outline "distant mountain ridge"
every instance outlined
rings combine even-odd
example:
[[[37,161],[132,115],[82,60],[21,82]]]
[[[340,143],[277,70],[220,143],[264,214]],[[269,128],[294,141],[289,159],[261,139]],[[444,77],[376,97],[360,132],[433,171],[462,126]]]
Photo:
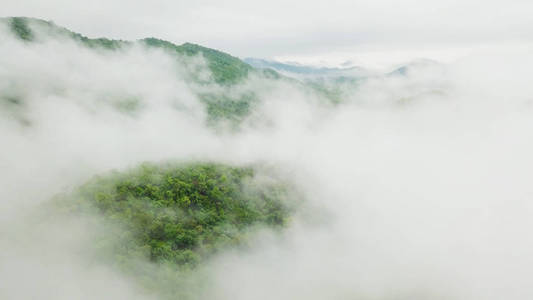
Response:
[[[49,39],[69,41],[73,41],[83,47],[103,52],[125,50],[136,45],[151,48],[163,50],[178,61],[177,67],[184,67],[183,78],[191,88],[207,111],[207,122],[211,125],[216,127],[220,124],[230,129],[236,127],[251,111],[258,101],[255,93],[250,88],[239,84],[245,81],[251,74],[266,79],[281,79],[280,75],[276,71],[255,69],[238,58],[217,50],[190,43],[178,45],[171,42],[151,37],[132,41],[103,38],[90,38],[57,25],[51,21],[26,17],[9,17],[0,19],[0,25],[20,41],[29,45],[45,42]],[[0,104],[6,103],[22,112],[23,110],[25,98],[23,91],[11,90],[0,90]],[[141,102],[150,100],[136,97],[132,99],[123,99],[119,97],[110,101],[117,104],[116,109],[129,113],[134,113],[142,107]],[[182,65],[184,57],[191,57],[193,56],[202,56],[205,61],[210,76],[202,76],[202,68],[188,68]],[[17,118],[22,123],[28,123],[25,117],[18,113]],[[232,88],[237,85],[241,87]]]
[[[219,84],[229,85],[237,83],[245,78],[251,73],[258,73],[273,78],[280,78],[280,74],[298,79],[335,79],[340,80],[365,78],[379,76],[406,76],[413,68],[417,68],[437,65],[437,62],[426,59],[419,59],[401,66],[388,73],[378,73],[358,66],[342,67],[318,67],[293,63],[285,63],[277,61],[250,57],[242,60],[227,53],[192,43],[177,45],[171,42],[153,37],[149,37],[134,41],[103,38],[90,38],[57,25],[53,22],[31,17],[5,17],[0,19],[0,23],[7,23],[13,34],[23,41],[32,42],[40,39],[32,27],[38,26],[42,34],[60,36],[70,38],[87,47],[115,50],[140,43],[150,47],[162,49],[174,54],[180,55],[193,56],[201,54],[205,59],[215,82]]]
[[[336,104],[341,103],[351,95],[360,85],[368,80],[390,77],[407,77],[419,70],[430,70],[439,63],[428,60],[419,60],[402,66],[388,73],[378,72],[359,67],[318,67],[254,58],[240,59],[224,52],[190,43],[178,44],[152,37],[131,41],[103,38],[90,38],[45,20],[25,17],[0,18],[0,24],[24,44],[40,43],[50,39],[73,41],[84,47],[102,52],[124,50],[136,45],[156,49],[161,49],[177,60],[177,68],[183,67],[183,79],[189,84],[201,103],[205,106],[209,124],[216,126],[221,123],[229,128],[236,128],[264,100],[257,96],[255,85],[244,84],[247,79],[263,81],[270,84],[281,81],[288,86],[319,96],[325,103]],[[149,99],[121,99],[113,99],[125,113],[133,113],[142,107],[138,104]],[[0,103],[5,102],[22,107],[24,102],[24,93],[6,92],[0,91]],[[205,62],[199,69],[197,63],[183,57],[202,56]],[[192,68],[182,65],[185,61],[193,63],[196,67]]]
[[[150,47],[160,48],[177,54],[191,56],[202,54],[206,60],[215,81],[220,84],[230,84],[235,83],[246,77],[253,68],[248,64],[239,59],[224,52],[190,43],[185,43],[181,45],[177,45],[171,42],[151,37],[142,39],[135,41],[130,41],[101,38],[90,38],[57,25],[51,21],[46,21],[41,19],[25,17],[9,17],[5,18],[0,18],[0,22],[6,22],[14,35],[27,42],[32,42],[38,39],[37,33],[31,27],[38,26],[45,34],[66,37],[70,38],[85,46],[93,48],[100,48],[112,50],[130,46],[136,43],[142,43]]]
[[[296,75],[300,75],[310,77],[316,76],[319,77],[336,77],[340,76],[361,77],[365,77],[370,75],[370,71],[360,67],[335,68],[325,67],[316,67],[305,65],[278,62],[278,61],[255,58],[245,58],[243,61],[256,68],[265,69],[271,69],[287,75],[287,73]]]
[[[415,69],[422,69],[435,67],[440,65],[439,63],[433,60],[427,59],[417,59],[401,66],[386,74],[388,76],[406,76]]]

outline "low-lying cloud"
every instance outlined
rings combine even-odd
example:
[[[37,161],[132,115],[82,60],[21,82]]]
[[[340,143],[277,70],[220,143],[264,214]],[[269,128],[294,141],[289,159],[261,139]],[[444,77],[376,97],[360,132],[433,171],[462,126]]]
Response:
[[[260,102],[238,132],[218,132],[207,125],[205,109],[196,95],[203,90],[223,89],[215,85],[193,85],[183,69],[207,70],[201,58],[177,60],[162,52],[138,47],[116,52],[100,52],[55,39],[29,44],[16,40],[3,31],[0,52],[0,136],[3,142],[0,151],[0,297],[8,299],[157,299],[158,295],[146,293],[130,278],[109,267],[89,261],[80,248],[90,246],[85,237],[95,230],[80,221],[62,221],[35,229],[34,211],[56,194],[73,188],[92,176],[113,169],[123,169],[145,161],[186,160],[206,159],[238,164],[265,162],[282,170],[305,196],[309,205],[322,210],[321,216],[301,213],[282,237],[265,233],[247,253],[223,253],[208,265],[213,280],[204,297],[213,299],[531,299],[532,241],[529,233],[532,204],[533,89],[529,83],[532,67],[531,51],[479,54],[445,66],[415,67],[405,75],[391,75],[373,78],[342,90],[343,103],[329,106],[319,95],[284,81],[251,78],[233,89],[256,91]],[[137,100],[134,112],[123,112],[115,101]]]

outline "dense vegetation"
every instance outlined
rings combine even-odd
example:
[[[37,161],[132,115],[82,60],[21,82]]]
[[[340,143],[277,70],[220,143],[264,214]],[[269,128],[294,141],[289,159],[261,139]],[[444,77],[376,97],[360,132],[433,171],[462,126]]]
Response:
[[[71,38],[81,43],[86,46],[93,48],[101,48],[113,50],[130,44],[130,42],[119,40],[115,40],[104,38],[91,39],[80,34],[71,31],[65,28],[56,25],[52,22],[38,19],[23,17],[11,17],[5,19],[11,30],[16,36],[25,41],[34,41],[36,37],[31,27],[32,24],[38,26],[40,30],[49,35],[54,36]]]
[[[174,57],[179,61],[178,66],[182,66],[183,58],[201,55],[205,60],[210,76],[202,76],[206,73],[193,68],[184,68],[185,77],[188,82],[205,108],[207,115],[206,121],[208,125],[224,130],[228,129],[232,130],[237,129],[241,123],[254,109],[260,102],[258,95],[250,87],[240,84],[251,75],[256,76],[264,80],[277,81],[283,81],[292,86],[318,95],[327,103],[339,103],[342,93],[341,84],[316,81],[303,82],[283,76],[271,69],[256,69],[237,58],[223,52],[189,43],[178,45],[156,38],[146,38],[134,42],[101,38],[89,38],[56,25],[52,22],[39,19],[20,17],[0,19],[7,23],[13,34],[22,40],[29,43],[52,37],[73,40],[86,47],[102,51],[113,51],[126,48],[136,44],[151,48],[161,49]],[[24,98],[14,91],[0,91],[0,103],[17,112],[17,119],[22,124],[30,124],[23,115]],[[142,102],[151,100],[139,98],[129,99],[108,99],[119,112],[134,116],[136,110],[142,107]]]
[[[233,84],[245,78],[253,68],[239,59],[223,52],[189,43],[185,43],[181,45],[177,45],[170,42],[154,38],[147,38],[137,41],[151,47],[163,49],[174,55],[184,55],[189,56],[202,55],[206,60],[215,82],[219,84]],[[35,38],[30,24],[34,24],[50,35],[68,37],[73,39],[88,47],[115,50],[132,44],[132,42],[120,40],[116,40],[104,38],[96,38],[92,39],[56,25],[52,22],[38,19],[22,17],[13,17],[5,19],[13,33],[22,40],[31,41]]]
[[[249,114],[253,106],[257,101],[255,94],[251,92],[242,94],[238,97],[229,97],[225,95],[204,94],[200,95],[200,98],[206,105],[209,118],[209,123],[214,125],[223,120],[228,121],[230,125],[236,126]]]
[[[280,228],[287,223],[290,211],[286,201],[288,194],[288,186],[275,180],[257,181],[255,169],[248,167],[233,167],[212,163],[194,163],[179,165],[164,165],[144,164],[140,167],[124,173],[114,173],[108,176],[97,177],[81,187],[74,195],[62,196],[58,201],[61,207],[79,213],[95,210],[109,221],[117,223],[125,231],[100,244],[112,247],[117,260],[123,260],[140,255],[144,255],[154,262],[175,264],[185,268],[191,268],[221,249],[242,244],[255,226],[263,226]]]
[[[30,41],[34,38],[32,32],[28,26],[27,22],[25,18],[15,17],[14,18],[10,18],[8,19],[8,23],[10,27],[14,34],[18,36],[21,39],[26,41]]]
[[[146,39],[140,40],[150,47],[154,47],[164,49],[174,54],[193,56],[200,54],[206,59],[209,68],[212,73],[214,81],[220,84],[228,84],[235,83],[245,78],[252,69],[252,67],[239,59],[223,52],[193,44],[187,43],[178,46],[170,42],[154,38],[144,38]]]
[[[73,40],[86,47],[108,51],[126,48],[138,43],[149,48],[155,48],[163,50],[181,62],[183,57],[190,57],[200,55],[204,58],[211,75],[207,80],[205,77],[199,78],[195,71],[187,70],[187,75],[193,85],[207,85],[212,84],[221,87],[200,92],[197,96],[205,106],[207,112],[209,125],[215,126],[222,122],[228,123],[234,128],[249,114],[253,106],[257,103],[255,94],[251,91],[247,91],[235,93],[228,91],[230,87],[237,84],[247,78],[251,73],[268,78],[279,79],[279,74],[271,70],[256,70],[239,59],[223,52],[189,43],[177,45],[170,42],[154,38],[147,38],[134,42],[101,38],[92,39],[56,25],[52,22],[38,19],[19,17],[0,19],[6,22],[14,35],[27,42],[35,42],[42,38],[55,37]],[[119,111],[129,113],[141,103],[144,99],[137,99],[125,102],[119,99],[116,106]],[[0,102],[4,102],[4,96],[0,95]]]

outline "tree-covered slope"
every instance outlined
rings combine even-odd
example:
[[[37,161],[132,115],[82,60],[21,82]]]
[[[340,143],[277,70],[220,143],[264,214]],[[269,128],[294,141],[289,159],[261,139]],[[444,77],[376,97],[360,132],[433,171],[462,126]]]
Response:
[[[250,167],[235,167],[213,163],[191,163],[187,164],[143,164],[139,167],[126,172],[110,174],[94,178],[72,194],[60,196],[56,202],[59,208],[76,213],[96,213],[108,221],[116,224],[125,230],[116,236],[110,236],[101,244],[113,248],[113,255],[125,259],[144,256],[154,262],[174,264],[188,268],[192,268],[219,250],[242,244],[255,227],[282,228],[287,222],[292,210],[288,204],[289,186],[273,177],[257,176],[257,171]]]
[[[6,18],[0,19],[3,22],[7,23],[13,34],[22,40],[30,42],[39,39],[38,35],[32,27],[37,25],[42,34],[52,36],[67,37],[77,41],[86,46],[95,48],[116,49],[130,44],[130,42],[121,40],[116,40],[104,38],[98,38],[92,39],[59,26],[52,22],[34,18],[22,17],[10,17]]]
[[[252,67],[239,59],[223,52],[198,45],[189,43],[185,43],[179,46],[167,41],[155,38],[146,38],[140,41],[151,47],[161,48],[171,52],[182,55],[192,56],[200,54],[205,58],[216,82],[221,84],[228,83],[235,83],[244,78],[245,78],[252,69]]]
[[[190,43],[179,45],[156,38],[146,38],[135,41],[128,41],[103,38],[89,38],[59,26],[50,21],[23,17],[11,17],[0,19],[14,36],[30,45],[53,39],[59,41],[66,40],[73,41],[100,54],[115,53],[119,55],[128,54],[127,49],[160,49],[176,60],[176,80],[185,82],[205,110],[206,122],[209,126],[232,131],[238,129],[240,124],[262,103],[261,95],[268,95],[264,91],[270,88],[259,91],[257,82],[261,82],[260,87],[283,85],[292,89],[296,89],[319,96],[326,103],[340,103],[340,89],[338,84],[317,81],[305,82],[281,75],[277,71],[270,69],[255,68],[235,57],[223,52]],[[18,91],[20,87],[27,90],[27,82],[8,83],[9,89],[0,90],[0,103],[17,113],[17,120],[23,124],[32,124],[24,115],[24,92]],[[154,100],[136,95],[119,97],[102,90],[102,96],[98,96],[97,101],[109,101],[119,112],[131,115],[138,115],[144,104]],[[57,87],[55,83],[49,84],[54,86],[45,88],[47,92],[62,91],[66,87]],[[52,47],[61,47],[61,43],[52,43]],[[102,56],[116,60],[116,56]],[[40,89],[44,86],[36,82]],[[153,55],[148,51],[142,54]],[[202,57],[197,59],[191,57]]]
[[[11,17],[3,19],[9,26],[12,32],[20,39],[30,42],[37,39],[36,33],[31,27],[37,26],[48,35],[53,35],[67,37],[77,41],[86,46],[94,48],[100,48],[112,50],[128,46],[134,43],[142,43],[150,47],[159,48],[166,50],[172,54],[185,55],[189,56],[200,55],[204,57],[216,83],[223,84],[233,84],[245,78],[253,68],[249,65],[237,58],[223,52],[198,45],[189,43],[185,43],[181,45],[177,45],[170,42],[154,38],[147,38],[134,42],[101,38],[96,38],[92,39],[59,26],[50,21],[46,21],[39,19],[23,17]]]
[[[184,80],[205,108],[208,125],[213,126],[222,125],[221,128],[235,129],[244,118],[248,116],[258,101],[255,91],[242,84],[252,73],[267,80],[280,78],[276,72],[257,70],[237,58],[223,52],[189,43],[178,45],[157,38],[147,38],[136,41],[128,41],[103,38],[89,38],[59,26],[50,21],[23,17],[0,18],[0,24],[4,25],[13,36],[30,45],[52,40],[59,41],[73,41],[83,46],[101,53],[121,51],[130,49],[135,46],[147,49],[160,49],[176,60],[176,70],[181,76],[176,80]],[[17,112],[18,118],[24,124],[32,123],[23,116],[24,106],[24,92],[17,91],[19,86],[24,86],[31,83],[14,83],[9,80],[8,89],[0,87],[0,102],[9,109]],[[134,106],[129,105],[133,101],[127,101],[128,106],[118,105],[117,109],[123,112],[131,114],[133,110],[140,109],[143,103],[152,100],[139,97],[135,97]],[[103,95],[114,103],[123,103],[124,99],[111,99],[112,95]],[[61,91],[63,87],[54,87],[47,90]],[[57,47],[62,44],[53,43],[52,47]],[[201,57],[201,59],[188,59],[193,57]]]

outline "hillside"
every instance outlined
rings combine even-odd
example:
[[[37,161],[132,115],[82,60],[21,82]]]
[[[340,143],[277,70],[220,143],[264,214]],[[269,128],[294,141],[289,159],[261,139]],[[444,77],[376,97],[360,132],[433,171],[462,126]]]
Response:
[[[232,130],[237,127],[252,111],[259,102],[254,91],[240,85],[252,75],[268,80],[276,80],[282,78],[274,71],[269,70],[265,71],[255,69],[239,59],[226,53],[198,45],[189,43],[178,45],[156,38],[146,38],[135,41],[128,41],[103,38],[89,38],[57,25],[52,22],[33,18],[20,17],[0,18],[0,23],[6,24],[11,32],[17,38],[29,44],[41,43],[51,39],[58,40],[66,39],[74,41],[84,47],[98,51],[108,52],[126,51],[134,46],[140,46],[149,49],[160,49],[175,59],[179,70],[176,70],[188,78],[188,84],[204,107],[208,117],[207,123],[214,127],[226,128]],[[24,110],[24,91],[17,91],[18,88],[10,88],[0,91],[0,103],[3,99],[11,109],[21,115]],[[148,100],[141,97],[130,97],[113,99],[114,106],[123,113],[134,114],[142,107],[143,102]],[[201,56],[210,72],[208,77],[196,66],[188,66],[196,63],[190,58]],[[31,124],[24,116],[15,117],[25,124]],[[19,83],[14,86],[23,86],[23,83]]]
[[[226,128],[235,129],[261,103],[255,86],[246,83],[257,79],[270,85],[284,79],[273,71],[260,71],[226,53],[189,43],[180,45],[154,38],[129,41],[87,37],[44,20],[14,17],[0,20],[7,26],[12,52],[27,51],[24,60],[26,69],[19,72],[6,59],[3,65],[11,69],[0,74],[4,80],[0,88],[0,112],[10,128],[29,133],[37,131],[49,120],[57,120],[53,136],[61,136],[60,130],[72,130],[74,147],[96,152],[114,143],[146,134],[146,141],[129,149],[120,147],[124,152],[141,153],[161,137],[169,147],[155,146],[156,151],[170,151],[165,160],[157,160],[150,156],[117,165],[114,172],[110,160],[81,181],[66,179],[68,191],[55,190],[39,207],[39,212],[46,214],[36,222],[48,227],[57,220],[70,219],[87,223],[87,236],[78,237],[87,241],[83,251],[90,257],[91,264],[104,265],[137,283],[142,290],[164,299],[196,299],[210,274],[202,273],[217,256],[233,251],[245,251],[262,233],[277,234],[287,228],[295,211],[298,198],[290,182],[257,165],[245,164],[227,164],[209,160],[199,154],[199,160],[181,159],[168,143],[180,143],[179,149],[195,142],[196,134],[216,136]],[[118,123],[125,130],[97,146],[83,147],[85,140],[104,138]],[[101,132],[93,135],[79,131],[70,124],[86,117],[88,121],[86,129],[90,131],[100,128]],[[41,105],[54,107],[44,114],[35,114]],[[87,165],[80,165],[75,172],[87,170]],[[64,141],[57,144],[61,149],[69,148]],[[180,162],[162,164],[175,158]],[[192,123],[198,130],[188,131]],[[139,125],[146,126],[147,131],[139,130]]]
[[[274,1],[135,1],[113,0],[85,2],[59,0],[41,1],[1,0],[0,29],[0,300],[533,300],[533,237],[529,231],[533,226],[533,84],[533,43],[533,1],[339,1],[295,3]]]
[[[245,82],[251,78],[259,78],[262,82],[274,84],[276,82],[319,95],[325,103],[337,103],[341,102],[342,89],[352,87],[357,79],[358,74],[362,72],[357,67],[349,70],[325,69],[319,69],[303,66],[296,67],[287,65],[270,63],[265,65],[268,61],[264,60],[248,60],[252,65],[226,53],[213,49],[194,44],[188,43],[177,45],[171,42],[152,37],[142,39],[135,41],[118,40],[105,38],[89,38],[81,34],[71,31],[52,22],[39,19],[23,17],[11,17],[0,19],[17,38],[27,43],[38,43],[50,39],[66,39],[74,41],[85,47],[99,51],[118,51],[127,50],[134,46],[148,47],[146,49],[159,49],[174,57],[179,65],[189,58],[200,56],[205,60],[210,76],[206,78],[196,67],[181,66],[180,72],[184,72],[189,79],[189,84],[204,107],[208,117],[207,122],[210,126],[232,131],[239,127],[243,120],[250,116],[255,109],[261,102],[257,95],[257,91]],[[128,114],[134,114],[142,105],[145,100],[137,97],[129,97],[125,99],[115,99],[117,109]],[[25,101],[18,96],[4,96],[11,106],[21,104]],[[29,123],[22,117],[18,118],[24,123]],[[293,74],[304,75],[304,77],[292,76]]]
[[[294,193],[288,184],[256,167],[239,167],[207,162],[145,164],[126,171],[99,175],[78,188],[74,192],[57,196],[52,203],[52,210],[78,218],[95,214],[101,216],[99,223],[107,223],[107,231],[96,236],[92,251],[105,257],[108,263],[139,278],[141,284],[148,289],[159,289],[170,290],[169,299],[174,299],[177,294],[186,299],[194,292],[185,276],[191,276],[197,267],[204,265],[213,255],[226,250],[245,247],[257,231],[266,228],[279,231],[287,226],[294,207]],[[139,276],[138,262],[145,260],[168,268],[166,272],[151,274],[157,278]],[[172,287],[164,286],[169,281]]]
[[[133,242],[129,253],[116,253],[127,256],[147,250],[147,254],[152,261],[166,261],[185,266],[193,267],[213,253],[230,245],[236,245],[245,240],[245,235],[253,226],[262,225],[273,227],[283,227],[287,222],[290,211],[287,201],[289,194],[289,186],[272,177],[266,182],[257,179],[257,174],[266,175],[251,167],[234,167],[222,164],[197,162],[181,164],[155,164],[145,163],[126,172],[114,172],[110,174],[96,177],[79,188],[74,194],[61,196],[56,199],[56,205],[78,213],[86,213],[92,210],[96,210],[110,220],[118,221],[134,240],[122,242]]]
[[[147,38],[132,42],[133,41],[116,40],[104,38],[89,38],[80,34],[59,26],[52,22],[39,19],[23,17],[8,17],[0,20],[7,23],[14,34],[21,39],[28,42],[36,41],[39,37],[32,27],[38,26],[41,32],[50,36],[58,36],[67,37],[72,39],[87,47],[114,50],[126,47],[136,43],[142,43],[150,47],[158,48],[166,50],[173,54],[190,56],[201,55],[206,59],[209,68],[212,73],[215,82],[221,84],[233,84],[247,77],[248,73],[254,68],[237,58],[223,52],[198,45],[189,43],[185,43],[181,45],[177,45],[170,42],[154,38]]]

